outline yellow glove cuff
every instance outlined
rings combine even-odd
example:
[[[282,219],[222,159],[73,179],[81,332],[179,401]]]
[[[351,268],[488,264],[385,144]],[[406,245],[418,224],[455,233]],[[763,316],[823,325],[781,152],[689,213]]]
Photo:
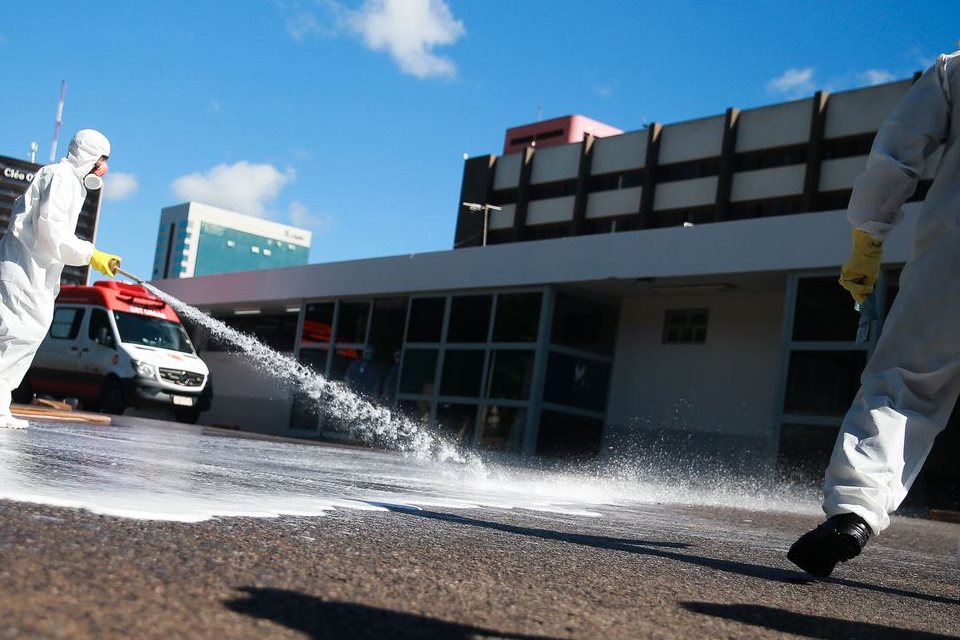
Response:
[[[852,231],[852,256],[861,256],[865,259],[873,261],[878,265],[882,256],[882,248],[883,242],[866,232],[855,227]]]
[[[95,249],[89,265],[99,272],[110,277],[115,277],[117,268],[119,268],[121,260],[119,256],[114,255]]]
[[[852,232],[852,249],[850,258],[842,267],[839,282],[842,287],[851,293],[855,301],[862,303],[869,297],[879,276],[882,258],[882,241],[859,229],[854,228]]]

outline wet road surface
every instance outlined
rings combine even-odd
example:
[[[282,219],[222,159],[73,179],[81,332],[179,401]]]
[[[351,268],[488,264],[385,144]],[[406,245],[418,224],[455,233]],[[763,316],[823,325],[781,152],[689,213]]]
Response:
[[[960,574],[954,558],[960,525],[903,518],[827,582],[810,582],[783,557],[792,540],[820,520],[811,496],[733,484],[704,490],[627,473],[605,478],[447,465],[377,451],[242,437],[209,429],[130,419],[124,427],[38,423],[25,432],[0,432],[0,638],[202,638],[504,637],[509,638],[960,638]]]

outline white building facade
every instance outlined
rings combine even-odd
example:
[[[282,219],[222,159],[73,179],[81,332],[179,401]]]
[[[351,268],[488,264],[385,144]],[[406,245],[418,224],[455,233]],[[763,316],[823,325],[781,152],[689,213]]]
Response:
[[[304,265],[308,262],[312,234],[307,230],[195,202],[163,208],[159,226],[152,278],[185,278],[237,271]]]

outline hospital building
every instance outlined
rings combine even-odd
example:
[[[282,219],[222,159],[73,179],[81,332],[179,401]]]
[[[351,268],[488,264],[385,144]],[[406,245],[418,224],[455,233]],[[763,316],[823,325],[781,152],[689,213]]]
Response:
[[[802,468],[820,476],[885,314],[896,294],[900,270],[909,256],[913,227],[940,153],[932,158],[901,224],[887,240],[878,292],[881,315],[864,342],[856,341],[859,317],[848,294],[837,285],[838,269],[850,253],[850,227],[844,209],[879,126],[913,79],[747,109],[729,108],[702,118],[626,131],[576,115],[508,129],[501,152],[465,160],[459,201],[449,205],[458,222],[450,250],[180,279],[167,271],[158,286],[339,381],[366,347],[372,347],[383,374],[380,389],[367,392],[405,412],[433,422],[459,440],[484,451],[543,458],[640,457],[656,453],[678,461],[695,455],[785,472]],[[343,439],[348,431],[279,384],[269,383],[241,356],[200,340],[201,354],[212,370],[215,405],[200,421],[301,438]],[[960,440],[954,419],[936,445],[914,491],[931,505],[956,497],[960,476],[954,461]]]

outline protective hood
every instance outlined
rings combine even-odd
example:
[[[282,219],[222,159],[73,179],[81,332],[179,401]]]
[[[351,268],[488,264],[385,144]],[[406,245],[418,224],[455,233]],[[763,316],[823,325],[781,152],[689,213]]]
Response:
[[[77,132],[69,144],[68,153],[66,160],[74,169],[75,174],[81,179],[90,172],[94,165],[101,156],[110,156],[110,144],[107,138],[100,132],[92,129],[84,129]]]

